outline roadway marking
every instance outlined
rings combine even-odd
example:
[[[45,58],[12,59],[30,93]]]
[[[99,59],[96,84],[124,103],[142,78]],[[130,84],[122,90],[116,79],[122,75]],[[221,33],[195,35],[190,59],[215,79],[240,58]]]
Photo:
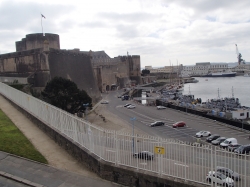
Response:
[[[245,134],[243,135],[237,135],[240,137],[248,136]]]
[[[173,164],[186,167],[188,167],[190,166],[182,164],[176,163]]]
[[[247,134],[244,134],[243,132],[241,133],[230,133],[235,135],[239,136],[237,135],[242,135],[242,133],[245,135]]]

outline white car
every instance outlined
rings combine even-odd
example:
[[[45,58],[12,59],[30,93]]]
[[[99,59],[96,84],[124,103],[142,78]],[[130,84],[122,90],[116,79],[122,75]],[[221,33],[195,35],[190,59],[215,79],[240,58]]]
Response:
[[[128,103],[123,106],[125,107],[127,107],[133,104]]]
[[[134,105],[130,105],[126,107],[129,109],[133,109],[137,107]]]
[[[165,109],[167,108],[164,106],[157,106],[157,108],[158,110]]]
[[[100,102],[102,103],[100,104],[108,104],[110,102],[106,100],[104,100]]]
[[[211,133],[208,131],[201,131],[196,133],[196,137],[206,137],[211,136]]]
[[[215,183],[219,184],[223,186],[232,187],[234,187],[234,181],[233,179],[226,176],[221,173],[213,171],[209,171],[209,172],[206,177],[206,179],[208,182],[212,182],[213,181]]]

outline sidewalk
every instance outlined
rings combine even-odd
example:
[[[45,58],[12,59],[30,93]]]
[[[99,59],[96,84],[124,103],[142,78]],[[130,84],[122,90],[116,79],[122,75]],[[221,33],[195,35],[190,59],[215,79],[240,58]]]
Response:
[[[62,185],[67,179],[72,182],[64,186],[82,186],[86,181],[84,180],[88,179],[88,185],[83,186],[99,186],[107,187],[103,184],[108,184],[107,186],[120,186],[112,183],[111,182],[105,181],[100,178],[94,173],[90,171],[80,163],[76,160],[63,149],[52,140],[34,124],[25,116],[14,107],[0,94],[0,108],[11,120],[22,132],[31,142],[37,149],[47,159],[50,166],[45,165],[24,159],[12,156],[2,152],[0,152],[0,171],[5,172],[24,179],[30,178],[33,182],[37,182],[46,186],[58,187],[62,187]],[[48,180],[51,183],[44,183]],[[49,175],[48,171],[52,171]],[[70,179],[74,179],[73,181]],[[55,180],[56,182],[52,182]],[[97,181],[99,184],[97,185]]]
[[[111,182],[98,178],[81,175],[75,173],[62,170],[46,165],[26,159],[22,158],[0,151],[0,176],[11,180],[4,183],[0,181],[0,185],[9,186],[14,186],[12,181],[17,182],[14,184],[23,184],[20,186],[43,187],[86,187],[95,187],[99,186],[106,187],[115,187],[122,186]],[[19,186],[21,185],[16,185]]]

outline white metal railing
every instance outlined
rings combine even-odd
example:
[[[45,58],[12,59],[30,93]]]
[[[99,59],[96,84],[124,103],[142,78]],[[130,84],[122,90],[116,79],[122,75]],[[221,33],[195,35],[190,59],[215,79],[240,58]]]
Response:
[[[207,184],[206,177],[209,171],[213,171],[218,166],[227,167],[240,174],[242,180],[235,182],[235,185],[239,187],[247,187],[250,183],[250,160],[248,155],[242,155],[240,156],[225,150],[208,146],[199,147],[186,144],[182,142],[178,142],[168,139],[164,139],[157,137],[147,136],[138,134],[134,136],[128,133],[106,130],[68,113],[62,110],[42,101],[6,85],[7,84],[0,83],[0,93],[13,102],[40,120],[47,125],[68,137],[70,139],[78,143],[100,158],[108,162],[133,168],[140,170],[148,171],[159,174],[161,176],[171,176],[182,179],[186,181],[192,181],[203,184]],[[153,152],[156,145],[165,148],[165,154],[154,154],[154,160],[149,160],[139,159],[133,157],[133,152],[148,151]]]

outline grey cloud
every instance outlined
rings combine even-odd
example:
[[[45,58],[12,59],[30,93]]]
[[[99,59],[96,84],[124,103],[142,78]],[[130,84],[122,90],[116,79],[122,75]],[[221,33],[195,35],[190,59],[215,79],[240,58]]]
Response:
[[[37,18],[41,18],[40,12],[41,13],[46,17],[46,22],[52,22],[56,18],[73,10],[73,8],[68,6],[58,5],[47,5],[38,3],[28,2],[22,2],[18,3],[13,1],[3,1],[0,5],[1,18],[0,21],[1,29],[10,30],[14,29],[29,28],[33,29],[35,28],[31,26],[34,21],[37,21]],[[37,24],[38,29],[41,25],[40,20]]]
[[[154,19],[158,17],[158,15],[155,15],[147,13],[142,12],[126,14],[121,14],[112,12],[110,13],[100,13],[96,16],[106,19],[111,20],[118,22],[122,21],[125,22],[131,23],[131,22],[135,23],[139,23],[145,21],[149,21]]]
[[[95,21],[91,22],[87,22],[80,24],[80,27],[95,28],[105,28],[109,27],[109,24],[105,22],[101,21]]]

